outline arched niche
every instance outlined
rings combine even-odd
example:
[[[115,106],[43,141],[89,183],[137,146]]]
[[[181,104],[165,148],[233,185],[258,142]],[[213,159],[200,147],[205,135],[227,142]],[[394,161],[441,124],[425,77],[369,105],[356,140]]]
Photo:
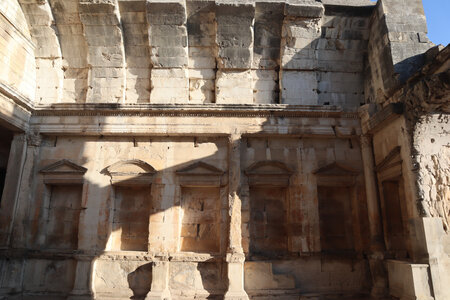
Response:
[[[216,254],[223,253],[226,245],[224,237],[226,236],[226,222],[220,210],[226,207],[227,201],[223,176],[225,172],[216,167],[206,163],[199,161],[180,169],[176,171],[178,182],[181,188],[181,206],[182,214],[179,250],[183,252],[190,252]]]
[[[320,232],[321,248],[323,253],[351,253],[355,250],[354,233],[354,226],[357,222],[354,218],[355,213],[352,212],[357,210],[357,200],[355,188],[356,182],[356,178],[359,174],[359,172],[348,166],[335,162],[318,169],[313,172],[316,177],[317,185]]]
[[[145,252],[149,251],[149,220],[152,210],[152,195],[151,186],[156,170],[149,164],[140,160],[124,160],[113,164],[105,168],[102,173],[111,177],[112,196],[113,202],[111,214],[111,233],[107,248],[111,250],[120,251],[141,251]]]
[[[126,160],[124,161],[120,161],[109,166],[105,168],[104,173],[111,177],[111,184],[116,185],[122,185],[126,186],[135,185],[151,185],[153,177],[156,171],[151,165],[143,161],[139,160]]]

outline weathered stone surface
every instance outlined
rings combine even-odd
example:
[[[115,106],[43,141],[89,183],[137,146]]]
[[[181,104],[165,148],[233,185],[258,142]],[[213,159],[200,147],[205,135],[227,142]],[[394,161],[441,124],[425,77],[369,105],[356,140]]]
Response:
[[[0,253],[0,298],[41,300],[120,299],[221,299],[230,300],[267,299],[366,299],[407,298],[446,300],[450,297],[445,287],[450,277],[449,198],[449,47],[430,48],[421,1],[311,0],[81,0],[0,0]]]

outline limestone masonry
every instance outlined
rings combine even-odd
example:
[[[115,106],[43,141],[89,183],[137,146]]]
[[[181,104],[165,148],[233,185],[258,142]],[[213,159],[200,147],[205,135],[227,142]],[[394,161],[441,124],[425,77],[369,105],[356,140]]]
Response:
[[[165,300],[219,299],[230,300],[387,300],[450,300],[450,47],[435,46],[428,40],[426,23],[421,0],[152,0],[0,0],[0,300],[112,300],[116,299]]]

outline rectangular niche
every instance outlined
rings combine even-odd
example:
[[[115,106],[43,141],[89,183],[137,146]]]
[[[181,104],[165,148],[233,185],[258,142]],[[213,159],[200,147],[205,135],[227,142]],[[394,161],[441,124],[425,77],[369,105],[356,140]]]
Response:
[[[151,207],[151,186],[114,186],[114,192],[115,196],[114,201],[113,230],[115,236],[114,245],[113,247],[117,250],[130,251],[148,251],[149,218]]]
[[[221,218],[220,211],[220,187],[182,187],[181,191],[182,195],[182,201],[181,203],[183,214],[181,230],[181,251],[191,252],[216,253],[220,251],[220,222]]]
[[[284,255],[288,252],[287,215],[287,211],[286,198],[287,188],[283,187],[250,186],[250,209],[251,213],[250,226],[250,251],[252,255],[261,255],[267,257],[274,257]]]
[[[320,225],[320,233],[321,247],[323,252],[328,252],[351,251],[354,249],[353,244],[353,240],[352,217],[351,210],[352,188],[344,186],[318,186],[319,211]]]
[[[404,226],[401,205],[401,200],[403,197],[403,191],[401,187],[400,181],[386,181],[382,182],[382,186],[384,206],[385,214],[386,218],[386,227],[387,239],[388,241],[387,246],[388,250],[397,251],[401,252],[402,251],[406,252]]]
[[[75,184],[71,185],[49,185],[50,193],[47,224],[46,245],[48,248],[55,249],[71,249],[73,250],[78,248],[78,232],[82,193],[83,186],[80,184]]]

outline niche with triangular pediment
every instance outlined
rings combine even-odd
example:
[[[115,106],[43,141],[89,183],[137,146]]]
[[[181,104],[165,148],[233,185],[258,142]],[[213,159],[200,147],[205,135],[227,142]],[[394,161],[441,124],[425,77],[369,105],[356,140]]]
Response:
[[[78,248],[78,230],[82,199],[84,179],[84,175],[87,169],[68,160],[64,159],[47,166],[41,169],[40,173],[42,174],[45,185],[45,195],[44,200],[45,214],[44,214],[45,248],[54,249],[74,250]]]
[[[318,169],[312,173],[316,175],[317,185],[320,186],[354,186],[356,177],[359,173],[359,172],[350,167],[335,162]]]
[[[359,172],[348,166],[334,162],[318,169],[313,172],[316,177],[317,184],[318,202],[321,250],[325,253],[333,253],[352,252],[354,249],[353,226],[352,203],[356,197],[355,192],[356,178],[359,174]]]
[[[261,161],[253,164],[243,172],[248,176],[250,186],[262,185],[267,186],[288,186],[290,177],[294,172],[282,162],[274,161]]]
[[[224,187],[223,180],[223,176],[225,172],[216,167],[200,161],[183,168],[176,171],[178,181],[181,187],[181,203],[182,215],[180,241],[180,250],[184,252],[211,253],[218,253],[221,249],[221,236],[224,236],[225,222],[222,218],[220,211],[221,207],[221,191]]]
[[[63,159],[47,166],[41,169],[40,172],[44,177],[44,183],[49,184],[82,184],[84,181],[84,174],[86,173],[87,169],[72,162],[66,159]]]
[[[377,173],[383,222],[385,242],[387,250],[391,251],[392,255],[398,258],[405,258],[407,255],[407,220],[404,185],[402,173],[402,166],[401,147],[398,146],[391,150],[388,154],[376,167],[375,170]]]
[[[377,172],[378,179],[381,181],[388,180],[397,179],[402,176],[402,163],[403,161],[401,157],[401,148],[398,146],[393,149],[376,167],[375,171]]]
[[[255,259],[274,259],[287,254],[289,251],[289,240],[288,227],[289,229],[288,214],[289,207],[288,190],[291,176],[293,172],[290,168],[283,163],[278,161],[262,161],[251,164],[244,172],[248,178],[250,202],[249,243],[249,247],[250,255]]]
[[[190,186],[194,186],[198,187],[205,186],[221,186],[223,183],[223,176],[225,172],[209,164],[199,161],[176,171],[180,185],[185,187]]]

